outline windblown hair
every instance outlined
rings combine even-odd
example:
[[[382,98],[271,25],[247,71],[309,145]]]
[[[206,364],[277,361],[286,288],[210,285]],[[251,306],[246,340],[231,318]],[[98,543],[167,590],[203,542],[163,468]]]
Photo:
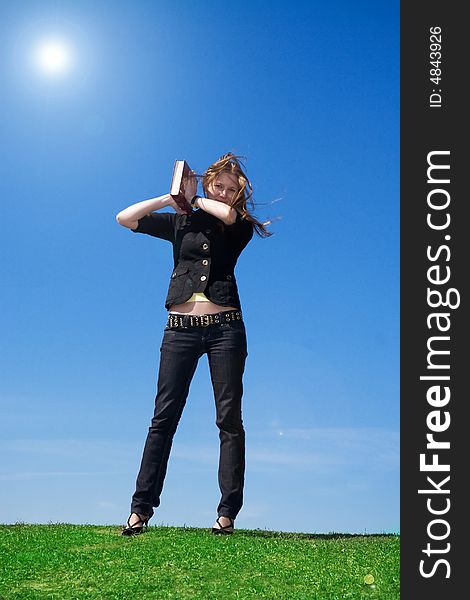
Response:
[[[252,186],[244,170],[244,166],[242,162],[243,157],[237,156],[231,153],[226,153],[215,162],[209,166],[202,176],[202,186],[206,195],[209,186],[220,174],[225,173],[233,175],[237,178],[239,190],[229,205],[240,214],[242,218],[252,223],[257,234],[261,237],[268,237],[273,234],[267,230],[266,224],[260,222],[250,211],[247,206],[254,210],[254,203],[252,199]]]

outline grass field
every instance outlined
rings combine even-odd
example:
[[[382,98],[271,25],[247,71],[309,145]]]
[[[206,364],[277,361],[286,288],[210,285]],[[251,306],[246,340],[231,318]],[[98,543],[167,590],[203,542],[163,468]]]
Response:
[[[0,525],[0,598],[7,600],[27,600],[40,599],[75,600],[242,599],[250,598],[332,600],[359,599],[399,600],[399,537],[395,535],[293,534],[254,530],[237,530],[233,536],[215,536],[203,529],[150,526],[144,534],[129,538],[120,535],[120,527],[60,524],[40,525]]]

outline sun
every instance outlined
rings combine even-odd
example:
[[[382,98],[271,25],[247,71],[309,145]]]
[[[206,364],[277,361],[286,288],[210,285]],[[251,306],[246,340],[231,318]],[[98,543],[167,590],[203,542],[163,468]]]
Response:
[[[50,76],[57,76],[63,74],[68,71],[71,65],[71,53],[70,49],[66,43],[60,40],[49,39],[39,43],[35,49],[34,54],[37,67],[44,73]]]

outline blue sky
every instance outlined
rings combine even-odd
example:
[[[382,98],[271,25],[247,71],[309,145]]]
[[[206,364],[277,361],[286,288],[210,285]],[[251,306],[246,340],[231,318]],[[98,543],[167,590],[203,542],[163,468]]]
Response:
[[[391,532],[399,530],[399,2],[238,2],[225,9],[216,1],[46,2],[3,2],[0,32],[3,40],[0,185],[3,211],[0,416],[2,424],[0,522],[125,524],[143,447],[153,408],[160,342],[166,317],[164,303],[171,267],[171,246],[167,242],[132,233],[116,224],[115,215],[126,206],[167,192],[174,159],[185,158],[198,173],[228,150],[245,156],[259,219],[274,219],[271,239],[254,238],[241,256],[236,271],[248,335],[248,349],[243,414],[247,437],[246,502],[237,520],[237,527],[316,532]],[[216,515],[218,438],[207,357],[201,358],[173,448],[161,503],[152,523],[210,527]],[[73,59],[68,70],[52,78],[33,61],[39,43],[55,35],[68,44]]]

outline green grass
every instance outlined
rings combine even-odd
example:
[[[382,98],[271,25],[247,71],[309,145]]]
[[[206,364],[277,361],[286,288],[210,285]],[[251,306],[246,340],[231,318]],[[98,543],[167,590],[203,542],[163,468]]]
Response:
[[[35,599],[80,600],[233,599],[265,598],[270,599],[352,600],[361,599],[399,600],[399,537],[395,535],[371,535],[367,536],[335,534],[325,535],[269,532],[264,530],[237,530],[233,536],[215,536],[203,529],[150,526],[145,534],[129,538],[120,535],[120,527],[60,524],[40,525],[0,525],[0,598],[7,600],[31,600]]]

